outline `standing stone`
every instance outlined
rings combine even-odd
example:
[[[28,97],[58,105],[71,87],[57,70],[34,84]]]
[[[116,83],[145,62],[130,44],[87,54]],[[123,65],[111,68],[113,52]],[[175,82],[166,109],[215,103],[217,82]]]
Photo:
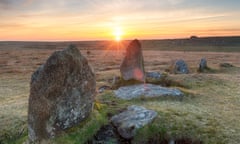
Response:
[[[199,72],[203,72],[204,70],[208,68],[207,65],[207,60],[204,58],[203,57],[200,61],[199,66],[198,72],[199,70]]]
[[[31,79],[30,90],[29,104],[28,113],[28,122],[29,138],[30,142],[40,142],[44,139],[52,138],[57,134],[63,130],[71,127],[77,124],[83,120],[83,119],[87,118],[92,110],[94,97],[95,95],[96,83],[94,74],[90,67],[86,58],[82,56],[78,49],[72,45],[68,48],[61,51],[54,52],[48,59],[45,64],[39,67],[33,74]]]
[[[189,72],[188,66],[185,62],[184,60],[178,60],[175,62],[174,69],[174,73],[177,74],[188,74]]]
[[[136,39],[131,42],[130,43],[126,50],[126,55],[123,61],[120,66],[120,71],[122,76],[124,80],[128,80],[133,79],[141,81],[145,81],[145,77],[144,64],[143,57],[142,53],[141,46],[140,42]]]

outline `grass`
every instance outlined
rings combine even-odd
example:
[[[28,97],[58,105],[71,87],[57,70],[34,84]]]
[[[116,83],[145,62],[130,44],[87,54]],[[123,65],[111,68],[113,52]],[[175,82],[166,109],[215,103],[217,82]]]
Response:
[[[14,76],[15,77],[10,76],[0,77],[0,100],[1,98],[0,105],[0,143],[11,143],[21,138],[21,137],[26,135],[27,131],[27,105],[29,86],[28,81],[26,81],[24,77]]]
[[[93,137],[95,133],[99,130],[101,126],[107,123],[106,114],[104,111],[100,111],[94,110],[90,117],[78,126],[77,126],[66,131],[60,136],[50,141],[50,143],[63,144],[71,144],[84,143]]]
[[[111,111],[112,114],[117,112],[117,110],[125,108],[129,105],[135,104],[136,105],[140,105],[158,112],[158,115],[152,124],[144,127],[138,131],[136,136],[132,141],[132,143],[147,143],[149,139],[162,140],[180,139],[182,138],[189,139],[196,142],[223,144],[228,143],[237,144],[239,140],[239,134],[240,130],[238,110],[239,102],[240,98],[236,96],[239,92],[236,85],[237,81],[231,81],[230,79],[234,78],[240,70],[239,68],[234,68],[226,70],[218,70],[218,72],[213,74],[209,73],[204,74],[200,73],[185,75],[170,75],[176,80],[188,86],[187,88],[180,88],[188,94],[182,101],[171,99],[164,99],[158,98],[146,100],[137,99],[129,101],[125,101],[115,98],[111,92],[107,92],[99,96],[100,102],[109,106],[107,112]]]
[[[216,73],[198,73],[186,75],[171,75],[172,78],[187,86],[187,88],[180,88],[188,94],[182,101],[167,99],[155,99],[145,100],[137,99],[123,102],[116,99],[114,99],[115,103],[119,103],[119,107],[124,104],[129,105],[133,104],[140,105],[158,112],[158,116],[151,125],[145,127],[139,130],[136,137],[131,141],[134,143],[147,143],[148,138],[149,139],[158,137],[158,140],[170,139],[189,138],[194,141],[201,141],[204,143],[214,143],[219,144],[232,143],[230,144],[238,143],[239,139],[240,126],[238,118],[239,118],[238,112],[239,108],[239,97],[237,96],[239,93],[237,82],[235,78],[240,70],[239,68],[233,68],[226,70],[219,69]],[[103,102],[113,98],[113,96],[108,94],[100,96],[103,98]]]
[[[182,58],[187,62],[190,68],[190,74],[184,75],[177,75],[169,74],[164,81],[169,83],[168,85],[172,87],[179,87],[186,95],[182,101],[174,99],[163,99],[159,98],[149,99],[136,99],[128,101],[117,99],[111,90],[105,92],[96,96],[96,106],[91,116],[81,124],[64,132],[58,137],[49,141],[48,143],[83,143],[92,138],[92,137],[101,126],[107,124],[111,116],[120,112],[128,106],[133,104],[143,106],[149,109],[155,110],[158,114],[157,118],[149,125],[142,128],[138,131],[136,137],[131,141],[134,143],[147,143],[149,139],[155,138],[159,140],[169,139],[188,138],[195,140],[200,140],[204,143],[222,143],[237,144],[240,140],[240,116],[239,112],[240,94],[239,88],[240,79],[239,75],[240,69],[239,53],[192,52],[186,52],[150,51],[143,51],[146,71],[153,71],[164,72],[167,67],[171,64],[171,60]],[[35,53],[31,50],[24,50],[18,53],[11,51],[4,52],[4,57],[0,57],[0,143],[24,143],[27,139],[27,114],[29,90],[29,85],[31,73],[39,64],[43,62],[52,51],[48,50],[38,50],[39,52]],[[89,62],[95,69],[97,81],[97,87],[104,85],[110,85],[109,79],[120,75],[118,68],[122,56],[115,57],[114,53],[104,57],[104,52],[91,50],[91,57],[89,57]],[[196,72],[199,59],[205,56],[208,61],[208,65],[212,70],[201,73]],[[221,62],[232,63],[235,67],[218,67]],[[30,56],[36,58],[31,61],[27,61]],[[9,60],[7,55],[11,56]],[[20,62],[17,62],[16,56]]]

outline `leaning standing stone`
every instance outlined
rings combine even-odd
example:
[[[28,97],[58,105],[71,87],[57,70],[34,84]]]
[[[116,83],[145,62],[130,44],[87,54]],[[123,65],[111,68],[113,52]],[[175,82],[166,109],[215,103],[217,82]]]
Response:
[[[188,74],[189,72],[188,66],[184,60],[177,60],[174,66],[174,73],[177,74]]]
[[[75,46],[71,45],[66,49],[62,51],[58,51],[53,53],[48,59],[45,64],[39,67],[33,74],[31,79],[30,90],[29,104],[28,113],[28,122],[29,138],[30,142],[40,142],[44,139],[52,138],[57,134],[63,130],[71,127],[79,123],[84,119],[88,117],[92,109],[96,86],[95,77],[85,57],[83,57],[79,51]]]
[[[145,81],[145,77],[144,64],[142,52],[141,46],[140,42],[136,39],[129,44],[129,45],[126,50],[126,55],[123,61],[120,66],[120,71],[123,78],[125,80],[135,79],[136,80]]]

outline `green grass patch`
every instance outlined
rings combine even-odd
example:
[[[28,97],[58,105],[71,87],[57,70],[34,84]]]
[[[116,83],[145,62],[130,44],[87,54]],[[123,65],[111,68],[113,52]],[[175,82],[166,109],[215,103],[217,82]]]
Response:
[[[59,136],[50,141],[53,143],[60,144],[71,144],[84,143],[92,137],[93,137],[95,133],[99,130],[101,126],[107,123],[106,115],[105,112],[94,110],[90,117],[88,118],[78,126],[76,126],[72,128],[69,129]]]

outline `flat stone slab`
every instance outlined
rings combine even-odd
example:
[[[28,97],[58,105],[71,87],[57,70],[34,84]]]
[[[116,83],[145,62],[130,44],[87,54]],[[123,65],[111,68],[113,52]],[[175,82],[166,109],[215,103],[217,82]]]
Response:
[[[139,85],[134,85],[121,87],[117,90],[114,91],[115,95],[119,98],[127,100],[134,99],[132,98],[144,97],[146,98],[155,97],[172,96],[181,98],[183,97],[183,93],[179,90],[175,88],[170,88],[162,87],[158,85],[148,84],[137,84]]]
[[[149,110],[141,106],[131,105],[133,106],[129,106],[126,111],[124,111],[121,113],[112,117],[111,120],[112,124],[116,127],[118,132],[122,137],[126,139],[130,139],[136,134],[136,130],[152,122],[155,117],[157,116],[157,112],[153,111],[154,110]]]

